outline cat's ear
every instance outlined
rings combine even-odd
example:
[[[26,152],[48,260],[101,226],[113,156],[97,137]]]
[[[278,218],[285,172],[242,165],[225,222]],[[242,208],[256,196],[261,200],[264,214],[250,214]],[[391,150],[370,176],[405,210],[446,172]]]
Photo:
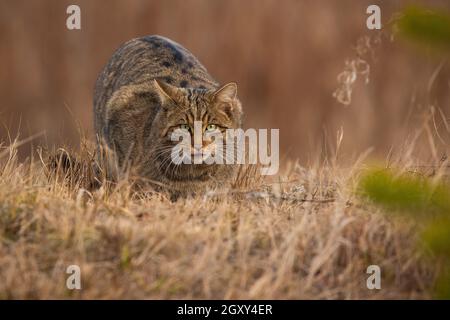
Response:
[[[171,85],[167,83],[160,80],[159,81],[155,79],[153,82],[154,84],[155,89],[160,99],[163,104],[169,101],[171,101],[175,102],[179,96],[180,95],[180,91],[181,89]]]
[[[213,96],[216,104],[218,108],[225,112],[230,118],[238,118],[242,114],[242,110],[241,105],[237,97],[237,84],[233,82],[226,84],[216,90]]]
[[[237,84],[233,82],[231,82],[224,85],[215,91],[214,96],[215,101],[220,102],[227,103],[231,103],[235,101],[237,97]]]

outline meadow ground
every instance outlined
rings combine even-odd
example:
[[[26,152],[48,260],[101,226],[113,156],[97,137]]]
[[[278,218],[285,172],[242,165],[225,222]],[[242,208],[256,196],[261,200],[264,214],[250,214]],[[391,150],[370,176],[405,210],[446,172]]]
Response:
[[[4,145],[0,152],[0,299],[95,298],[164,299],[168,298],[257,299],[362,299],[429,298],[435,275],[433,262],[422,252],[416,251],[417,226],[400,218],[390,218],[355,193],[358,178],[367,160],[363,155],[349,166],[339,165],[337,161],[317,161],[314,165],[303,167],[293,162],[285,163],[282,173],[274,179],[260,179],[251,166],[241,170],[233,192],[228,194],[209,194],[202,197],[171,202],[163,194],[135,194],[126,180],[112,187],[91,188],[89,169],[92,156],[87,150],[78,153],[79,165],[68,172],[65,178],[60,175],[47,175],[51,167],[42,152],[35,152],[34,160],[20,161],[16,157],[18,142]],[[367,267],[373,264],[380,266],[382,274],[381,290],[370,290],[366,287]],[[81,270],[81,290],[68,290],[66,285],[68,265],[79,265]],[[399,158],[396,167],[411,165]],[[412,156],[406,152],[401,157]]]
[[[450,226],[450,188],[437,196],[448,218],[436,231],[442,261],[433,249],[418,245],[427,226],[405,215],[398,215],[362,197],[358,188],[365,171],[375,165],[387,168],[397,176],[418,177],[428,183],[397,184],[415,192],[413,197],[402,191],[402,204],[430,214],[434,187],[444,180],[448,183],[450,127],[449,120],[448,15],[439,9],[430,17],[428,9],[404,11],[403,2],[383,1],[383,28],[379,34],[366,30],[366,9],[372,1],[282,1],[208,1],[197,7],[185,1],[114,1],[106,8],[98,2],[79,0],[90,26],[70,34],[56,17],[67,10],[63,1],[46,5],[16,0],[0,13],[8,12],[1,33],[0,58],[7,68],[0,75],[2,101],[0,135],[0,299],[122,299],[428,299],[436,296],[435,283],[447,284],[445,297],[450,297]],[[217,78],[238,82],[245,108],[247,128],[281,128],[282,154],[289,154],[294,160],[280,159],[280,174],[263,180],[255,167],[242,167],[231,192],[218,194],[213,190],[204,196],[172,202],[162,194],[135,192],[129,179],[112,185],[94,175],[94,149],[74,127],[93,135],[91,102],[93,85],[102,66],[119,43],[149,32],[168,36],[192,50]],[[69,290],[66,285],[68,266],[80,266],[82,290]],[[381,271],[381,290],[367,289],[368,266],[377,264]],[[74,145],[81,140],[81,147],[60,149],[57,154],[40,146]],[[448,8],[448,1],[433,0],[428,4]],[[371,146],[375,149],[353,157],[348,154],[361,151]],[[8,138],[10,133],[22,132],[21,140]],[[337,141],[328,142],[328,134],[338,132]],[[414,40],[419,46],[407,45],[406,39]],[[28,136],[45,129],[45,135]],[[390,193],[384,200],[395,200]]]

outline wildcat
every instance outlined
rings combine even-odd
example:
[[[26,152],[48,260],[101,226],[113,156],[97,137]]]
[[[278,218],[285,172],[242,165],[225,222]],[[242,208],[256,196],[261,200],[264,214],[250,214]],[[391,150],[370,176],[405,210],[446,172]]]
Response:
[[[231,83],[220,86],[209,74],[204,66],[186,49],[176,42],[161,36],[151,35],[131,40],[122,45],[113,55],[97,79],[94,92],[94,124],[99,146],[103,145],[114,154],[114,165],[121,171],[126,168],[132,168],[137,175],[155,189],[168,191],[172,198],[204,193],[208,190],[228,186],[236,170],[235,165],[223,164],[177,164],[171,161],[171,151],[178,141],[172,141],[171,134],[176,130],[184,130],[192,135],[191,143],[194,147],[193,135],[194,121],[201,121],[202,130],[206,133],[210,131],[223,132],[227,129],[241,128],[242,122],[242,107],[237,95],[237,84]],[[201,150],[192,148],[192,154],[215,148],[215,143],[206,139],[200,146]]]

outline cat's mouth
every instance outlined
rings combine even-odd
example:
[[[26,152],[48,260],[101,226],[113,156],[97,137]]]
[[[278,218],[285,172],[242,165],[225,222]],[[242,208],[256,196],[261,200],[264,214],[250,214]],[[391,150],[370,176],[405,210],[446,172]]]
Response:
[[[172,152],[166,152],[158,157],[157,156],[158,166],[158,170],[162,176],[164,176],[168,179],[173,181],[200,180],[207,179],[209,175],[214,173],[217,169],[216,165],[220,165],[215,161],[216,155],[216,151],[213,145],[206,147],[193,147],[181,149],[172,149]]]
[[[212,165],[209,160],[211,160],[214,155],[215,154],[210,154],[200,151],[192,151],[190,155],[186,155],[182,164],[190,166],[200,166],[198,165],[208,166]]]
[[[191,154],[191,158],[193,157],[195,158],[199,158],[197,157],[203,158],[203,153],[200,149],[200,151],[196,150],[194,151],[192,151]]]

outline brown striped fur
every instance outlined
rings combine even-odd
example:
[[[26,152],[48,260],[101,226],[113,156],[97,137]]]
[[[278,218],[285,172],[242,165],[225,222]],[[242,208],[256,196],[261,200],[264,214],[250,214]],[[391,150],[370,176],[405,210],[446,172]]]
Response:
[[[202,121],[204,128],[209,124],[213,124],[222,130],[241,127],[242,109],[236,94],[236,84],[232,83],[221,86],[209,75],[205,67],[187,50],[180,45],[166,38],[159,36],[146,36],[128,41],[115,52],[96,82],[94,97],[94,124],[99,143],[103,143],[114,152],[117,166],[122,169],[127,166],[134,168],[140,177],[161,189],[168,190],[174,197],[202,193],[220,186],[226,186],[232,177],[235,169],[232,165],[181,164],[177,166],[171,162],[169,149],[175,144],[170,139],[171,132],[183,124],[193,128],[193,121]]]

